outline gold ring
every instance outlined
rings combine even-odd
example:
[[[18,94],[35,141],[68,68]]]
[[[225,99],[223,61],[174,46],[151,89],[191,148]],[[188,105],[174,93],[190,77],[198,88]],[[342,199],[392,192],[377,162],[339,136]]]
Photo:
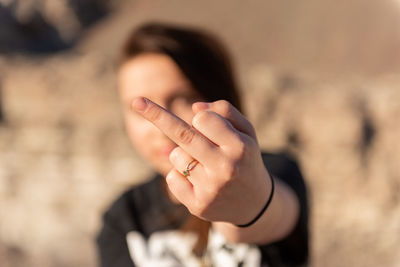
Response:
[[[186,168],[183,172],[183,175],[186,177],[190,176],[190,171],[193,170],[198,163],[198,161],[194,159],[195,160],[193,160],[187,164]]]

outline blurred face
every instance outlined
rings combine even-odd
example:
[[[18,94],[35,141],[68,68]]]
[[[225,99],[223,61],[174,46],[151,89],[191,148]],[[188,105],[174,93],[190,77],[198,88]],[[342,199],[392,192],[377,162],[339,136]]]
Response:
[[[118,74],[119,92],[123,106],[126,130],[132,143],[139,153],[161,174],[166,175],[172,167],[169,161],[169,154],[176,145],[157,128],[152,124],[144,119],[139,115],[131,111],[131,103],[134,98],[138,96],[143,96],[151,100],[175,114],[190,124],[194,114],[193,114],[191,106],[194,102],[203,100],[197,92],[192,88],[190,84],[174,61],[168,56],[161,54],[151,54],[149,53],[136,56],[122,65]]]

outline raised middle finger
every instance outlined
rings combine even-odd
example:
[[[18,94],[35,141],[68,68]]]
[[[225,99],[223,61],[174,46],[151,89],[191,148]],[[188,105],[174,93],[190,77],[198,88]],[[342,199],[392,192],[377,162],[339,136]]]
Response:
[[[218,146],[216,145],[195,129],[181,119],[150,100],[142,97],[132,100],[132,108],[146,119],[152,123],[174,142],[193,157],[203,164],[213,164],[220,155],[221,152]]]

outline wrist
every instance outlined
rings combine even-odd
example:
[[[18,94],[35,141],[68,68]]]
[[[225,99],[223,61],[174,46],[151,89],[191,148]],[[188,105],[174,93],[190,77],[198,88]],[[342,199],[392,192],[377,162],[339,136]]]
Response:
[[[235,226],[242,228],[244,228],[248,227],[252,225],[259,220],[271,204],[274,195],[275,189],[274,180],[272,176],[267,170],[267,175],[270,182],[270,189],[267,200],[262,208],[253,218],[253,219],[248,222],[244,224],[236,224]]]

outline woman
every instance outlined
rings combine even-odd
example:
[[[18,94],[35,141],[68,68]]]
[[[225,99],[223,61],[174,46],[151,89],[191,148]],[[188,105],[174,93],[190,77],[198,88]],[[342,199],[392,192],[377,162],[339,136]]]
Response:
[[[122,50],[118,74],[119,91],[123,107],[127,132],[132,143],[139,153],[150,163],[157,173],[149,182],[132,188],[119,197],[104,215],[104,225],[98,237],[100,260],[102,266],[297,266],[308,264],[308,217],[305,185],[296,163],[282,154],[277,155],[261,153],[254,130],[250,122],[240,113],[241,105],[228,56],[224,49],[215,38],[205,32],[162,24],[153,23],[142,26],[131,34]]]

